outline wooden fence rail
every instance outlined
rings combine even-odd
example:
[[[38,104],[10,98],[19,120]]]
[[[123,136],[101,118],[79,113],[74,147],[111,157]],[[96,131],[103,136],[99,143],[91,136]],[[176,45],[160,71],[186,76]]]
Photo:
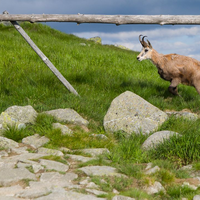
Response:
[[[119,25],[126,24],[158,24],[163,25],[167,24],[176,25],[199,25],[200,23],[200,15],[90,15],[78,14],[74,15],[62,14],[5,14],[1,14],[0,17],[0,21],[28,21],[33,23],[36,22],[75,22],[79,24],[84,23],[106,23]]]

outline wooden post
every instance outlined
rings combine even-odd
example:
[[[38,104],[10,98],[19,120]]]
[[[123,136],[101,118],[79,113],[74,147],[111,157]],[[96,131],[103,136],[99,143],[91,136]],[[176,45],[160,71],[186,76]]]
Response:
[[[16,21],[11,21],[11,22],[16,29],[22,36],[32,48],[38,55],[42,60],[49,68],[57,77],[64,85],[68,90],[78,96],[80,95],[77,92],[71,85],[63,76],[51,62],[43,53],[30,38],[22,28]]]

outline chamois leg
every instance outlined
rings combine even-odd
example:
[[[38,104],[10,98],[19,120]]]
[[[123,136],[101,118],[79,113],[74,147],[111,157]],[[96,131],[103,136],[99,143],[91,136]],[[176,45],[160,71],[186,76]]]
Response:
[[[196,89],[199,95],[200,95],[200,83],[196,85],[195,84],[195,89]]]
[[[178,79],[173,79],[171,82],[171,83],[168,89],[169,91],[170,92],[174,95],[179,95],[178,92],[177,85],[178,87],[179,81]]]

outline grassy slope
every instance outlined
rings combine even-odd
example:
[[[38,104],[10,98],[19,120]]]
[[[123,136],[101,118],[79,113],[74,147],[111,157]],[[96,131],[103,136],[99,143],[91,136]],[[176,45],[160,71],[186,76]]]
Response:
[[[193,87],[181,86],[178,88],[183,98],[172,96],[167,90],[169,83],[162,80],[158,76],[156,68],[148,61],[144,61],[140,63],[136,60],[137,52],[123,50],[110,46],[104,46],[70,35],[62,33],[40,24],[31,24],[27,23],[22,26],[32,39],[79,93],[81,98],[77,97],[69,93],[66,89],[45,65],[14,28],[1,26],[0,31],[1,40],[0,41],[0,99],[0,112],[12,105],[25,105],[30,104],[39,112],[44,110],[69,107],[74,109],[83,115],[89,120],[93,119],[101,124],[104,116],[113,98],[114,98],[126,90],[133,91],[154,105],[162,109],[172,109],[179,110],[185,108],[198,112],[200,103],[199,96]],[[85,43],[87,46],[81,46],[80,43]]]
[[[44,53],[73,86],[82,97],[76,97],[67,90],[40,59],[19,34],[12,26],[6,27],[0,24],[0,112],[4,111],[7,107],[14,105],[31,105],[39,112],[52,109],[61,108],[72,108],[89,120],[91,125],[89,134],[75,127],[73,136],[65,136],[61,135],[60,131],[52,129],[53,118],[48,116],[40,115],[37,117],[36,124],[20,130],[11,128],[4,132],[4,136],[19,141],[26,136],[38,133],[46,136],[51,139],[47,146],[49,148],[53,148],[66,147],[70,149],[92,148],[105,147],[109,149],[111,153],[107,156],[112,161],[109,165],[117,167],[119,171],[127,175],[132,178],[126,180],[111,180],[109,187],[106,184],[106,190],[113,184],[109,192],[115,188],[123,194],[129,196],[139,199],[180,199],[185,196],[192,200],[191,192],[193,196],[199,192],[200,188],[196,191],[187,191],[187,196],[184,192],[181,186],[174,187],[173,182],[175,178],[184,178],[188,177],[187,173],[176,170],[183,165],[193,163],[199,166],[200,154],[199,150],[200,146],[200,119],[194,122],[180,119],[171,118],[162,125],[158,130],[172,130],[184,135],[180,138],[173,138],[169,141],[159,146],[155,151],[143,152],[140,148],[147,136],[132,134],[128,139],[120,132],[113,135],[107,134],[108,140],[100,140],[89,135],[95,132],[100,133],[104,133],[102,125],[103,118],[112,100],[121,93],[127,90],[134,92],[162,110],[169,109],[180,110],[186,108],[199,113],[200,98],[194,88],[185,86],[179,86],[179,92],[183,98],[172,96],[167,90],[169,83],[159,78],[156,68],[148,61],[138,62],[136,58],[137,52],[122,50],[112,46],[104,46],[70,35],[65,34],[40,24],[31,24],[27,23],[22,25],[25,30]],[[166,194],[159,194],[152,197],[132,187],[133,178],[137,178],[142,185],[156,180],[161,182],[167,190]],[[161,172],[150,177],[146,176],[142,173],[143,165],[137,163],[151,162],[161,168]],[[102,165],[106,163],[99,157],[99,160],[86,163],[86,165]],[[81,46],[80,43],[85,43],[87,46]]]

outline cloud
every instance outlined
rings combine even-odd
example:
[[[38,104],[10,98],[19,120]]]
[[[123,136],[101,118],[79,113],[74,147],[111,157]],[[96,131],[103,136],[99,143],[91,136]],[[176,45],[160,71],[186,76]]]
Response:
[[[196,58],[200,58],[200,45],[196,45],[199,38],[200,27],[196,26],[175,28],[171,26],[171,28],[159,28],[151,30],[133,31],[125,31],[113,33],[99,32],[91,32],[73,33],[76,35],[83,38],[87,38],[98,36],[102,38],[102,44],[118,44],[123,45],[133,50],[137,51],[141,51],[141,46],[138,40],[138,36],[141,34],[143,35],[147,35],[149,40],[154,48],[161,53],[176,53],[184,55],[191,56]]]

